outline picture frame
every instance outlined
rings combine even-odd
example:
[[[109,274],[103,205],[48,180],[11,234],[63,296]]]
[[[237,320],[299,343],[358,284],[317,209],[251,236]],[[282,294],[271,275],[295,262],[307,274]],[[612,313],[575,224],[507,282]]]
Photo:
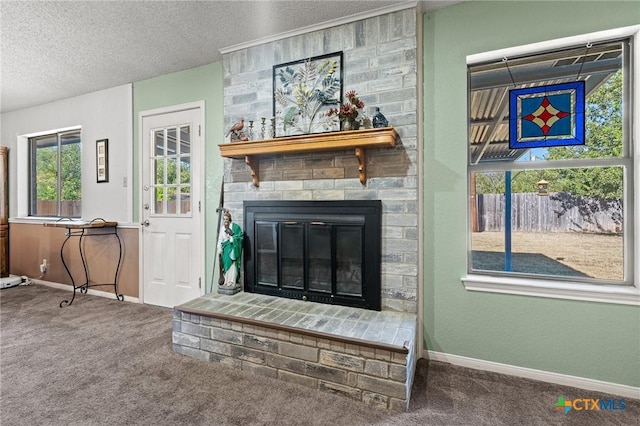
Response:
[[[97,183],[102,183],[109,182],[109,167],[108,144],[108,139],[102,139],[96,141],[96,171]]]
[[[336,115],[328,116],[327,112],[332,108],[340,109],[343,98],[343,52],[338,52],[332,53],[276,65],[273,66],[273,116],[275,120],[274,136],[279,137],[340,131],[340,123]]]

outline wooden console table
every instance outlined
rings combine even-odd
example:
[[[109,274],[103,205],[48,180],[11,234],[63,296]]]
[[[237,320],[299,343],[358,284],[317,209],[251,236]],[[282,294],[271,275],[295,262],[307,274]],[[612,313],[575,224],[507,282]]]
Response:
[[[118,278],[122,261],[122,244],[117,232],[117,222],[97,218],[89,222],[75,221],[71,219],[63,219],[56,222],[45,223],[44,227],[61,227],[66,228],[66,238],[61,246],[60,253],[63,264],[71,280],[73,288],[73,295],[71,301],[66,300],[60,301],[60,307],[71,305],[75,298],[77,289],[86,294],[90,287],[105,286],[113,286],[117,300],[124,301],[124,296],[118,293]],[[113,283],[90,283],[87,262],[83,243],[83,239],[87,237],[105,236],[112,235],[117,239],[119,247],[119,255]],[[77,285],[69,268],[64,256],[64,248],[70,238],[75,236],[78,237],[78,246],[85,277],[84,283]]]
[[[366,184],[366,163],[365,148],[391,148],[395,147],[398,135],[394,128],[390,127],[380,128],[302,135],[260,140],[219,144],[221,156],[231,158],[245,158],[246,164],[250,167],[252,179],[254,186],[259,187],[259,157],[262,155],[299,153],[347,149],[355,149],[355,154],[358,160],[358,169],[359,179],[362,184]]]

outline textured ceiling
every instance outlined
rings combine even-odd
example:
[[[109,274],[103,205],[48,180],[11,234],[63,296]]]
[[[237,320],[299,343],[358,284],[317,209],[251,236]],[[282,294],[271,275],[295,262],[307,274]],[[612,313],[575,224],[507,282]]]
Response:
[[[8,112],[195,67],[222,60],[220,49],[326,22],[380,9],[409,4],[405,1],[324,1],[316,0],[294,1],[10,1],[0,1],[0,69],[1,89],[0,112]],[[419,1],[424,10],[436,9],[459,1]]]

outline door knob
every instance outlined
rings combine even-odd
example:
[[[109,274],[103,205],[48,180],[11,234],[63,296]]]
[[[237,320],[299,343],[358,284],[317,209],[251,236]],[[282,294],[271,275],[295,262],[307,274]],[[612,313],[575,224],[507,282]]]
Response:
[[[146,221],[141,222],[141,226],[142,224],[143,226],[148,227],[150,224],[149,220],[144,220]]]

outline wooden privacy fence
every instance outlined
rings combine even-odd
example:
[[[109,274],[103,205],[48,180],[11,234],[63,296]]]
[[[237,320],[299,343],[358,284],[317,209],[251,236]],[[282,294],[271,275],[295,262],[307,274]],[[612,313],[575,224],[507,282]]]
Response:
[[[81,200],[72,200],[70,201],[61,201],[61,211],[59,215],[62,217],[81,217]],[[36,208],[38,216],[54,216],[58,215],[57,210],[57,201],[53,200],[37,200]]]
[[[622,233],[622,223],[615,218],[622,218],[622,211],[618,208],[609,206],[606,210],[589,211],[586,215],[577,205],[565,210],[561,199],[570,199],[571,195],[559,193],[551,193],[547,196],[540,196],[536,193],[513,193],[511,201],[512,232],[580,232],[603,233]],[[477,228],[473,231],[505,231],[505,194],[476,194],[476,200]]]

